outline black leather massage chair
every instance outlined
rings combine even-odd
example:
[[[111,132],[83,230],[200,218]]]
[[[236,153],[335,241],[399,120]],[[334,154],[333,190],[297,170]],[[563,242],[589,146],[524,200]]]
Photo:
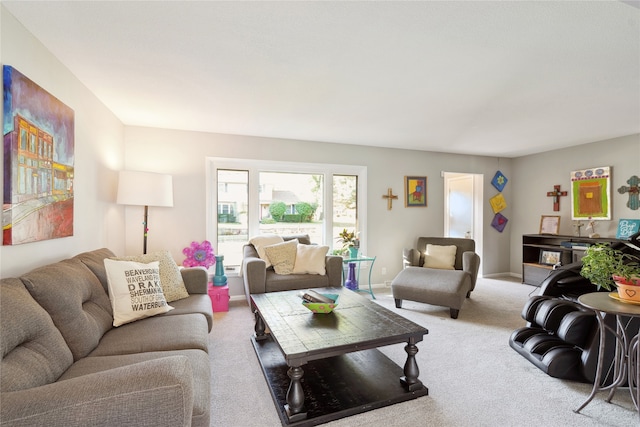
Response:
[[[552,272],[542,283],[539,292],[525,303],[522,315],[527,325],[516,330],[510,335],[509,343],[512,348],[544,372],[553,377],[590,383],[594,383],[599,349],[599,329],[595,314],[578,303],[577,298],[583,294],[597,291],[597,287],[580,275],[581,261],[560,267]],[[605,370],[603,384],[609,384],[613,376],[612,364],[615,348],[613,334],[607,334],[604,358],[606,366],[611,368]],[[631,251],[640,254],[640,232],[625,241],[614,245],[624,251]],[[640,319],[624,319],[624,323],[629,331],[637,331],[640,326]],[[605,315],[605,323],[615,330],[615,315]]]

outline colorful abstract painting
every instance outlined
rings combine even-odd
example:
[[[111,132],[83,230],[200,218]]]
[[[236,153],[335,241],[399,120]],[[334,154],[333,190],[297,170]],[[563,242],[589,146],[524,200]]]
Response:
[[[11,66],[3,65],[3,106],[4,166],[2,223],[3,229],[3,245],[14,245],[69,236],[73,236],[74,198],[74,111]]]
[[[405,207],[427,207],[427,191],[426,187],[427,183],[427,177],[425,176],[417,177],[419,176],[405,176]]]
[[[578,220],[583,219],[606,220],[611,219],[610,179],[611,175],[610,167],[598,167],[594,168],[586,169],[571,172],[572,202],[572,220]]]

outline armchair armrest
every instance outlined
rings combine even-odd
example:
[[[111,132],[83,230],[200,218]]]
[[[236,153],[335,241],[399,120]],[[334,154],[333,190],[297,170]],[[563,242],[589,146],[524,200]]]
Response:
[[[415,249],[409,249],[405,248],[403,251],[403,269],[404,269],[410,266],[420,266],[420,252]]]
[[[343,263],[343,258],[340,256],[327,255],[325,263],[326,273],[330,287],[339,287],[342,285]]]
[[[189,294],[207,294],[208,279],[208,274],[207,270],[203,267],[192,267],[188,268],[183,268],[180,270],[186,289]]]
[[[466,251],[462,253],[463,271],[468,272],[471,276],[472,290],[474,290],[477,279],[479,268],[480,263],[480,259],[479,255],[474,252],[470,251]]]
[[[36,426],[50,426],[54,425],[77,426],[85,425],[100,426],[133,426],[148,425],[151,419],[154,426],[191,426],[194,398],[193,377],[191,366],[186,356],[172,356],[164,358],[152,360],[60,381],[38,387],[17,391],[1,393],[0,417],[2,425],[13,426],[25,425]]]

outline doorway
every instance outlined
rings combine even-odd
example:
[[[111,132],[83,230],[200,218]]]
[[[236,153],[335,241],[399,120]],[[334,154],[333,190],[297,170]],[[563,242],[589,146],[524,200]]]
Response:
[[[443,172],[444,186],[444,233],[445,237],[471,238],[475,240],[477,253],[482,261],[483,239],[483,174],[476,174]]]

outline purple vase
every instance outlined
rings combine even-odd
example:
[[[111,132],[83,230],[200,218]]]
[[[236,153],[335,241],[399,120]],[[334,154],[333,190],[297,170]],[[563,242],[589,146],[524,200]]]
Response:
[[[356,263],[354,262],[349,262],[348,265],[348,269],[349,269],[348,273],[347,278],[345,281],[345,287],[348,289],[353,290],[357,290],[358,288],[358,283],[356,278],[355,271]]]

